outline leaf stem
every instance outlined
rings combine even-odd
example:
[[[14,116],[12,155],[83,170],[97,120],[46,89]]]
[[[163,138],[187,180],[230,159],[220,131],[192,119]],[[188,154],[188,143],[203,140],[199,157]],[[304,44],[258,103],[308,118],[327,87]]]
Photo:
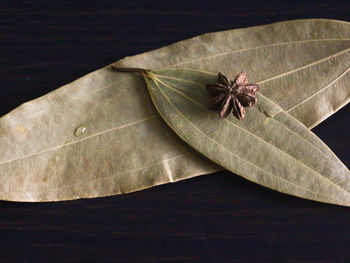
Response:
[[[140,68],[135,68],[121,67],[117,67],[112,65],[111,68],[114,71],[118,72],[122,72],[135,73],[135,72],[140,73],[143,75],[147,75],[147,74],[149,70]]]

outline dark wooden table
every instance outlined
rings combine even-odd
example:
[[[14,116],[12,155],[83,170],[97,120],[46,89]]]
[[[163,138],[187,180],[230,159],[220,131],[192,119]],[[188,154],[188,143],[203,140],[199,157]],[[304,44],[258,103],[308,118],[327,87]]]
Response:
[[[0,262],[215,262],[300,262],[304,263],[329,262],[350,262],[350,208],[328,205],[287,196],[256,185],[228,172],[220,172],[131,194],[105,198],[52,203],[22,203],[0,202]],[[81,3],[68,1],[18,1],[0,2],[0,116],[22,103],[51,91],[85,74],[123,57],[147,51],[206,32],[250,26],[297,18],[330,18],[350,21],[350,1],[200,1],[189,0],[183,1],[85,1]],[[334,151],[346,165],[350,168],[350,107],[346,106],[314,130]]]

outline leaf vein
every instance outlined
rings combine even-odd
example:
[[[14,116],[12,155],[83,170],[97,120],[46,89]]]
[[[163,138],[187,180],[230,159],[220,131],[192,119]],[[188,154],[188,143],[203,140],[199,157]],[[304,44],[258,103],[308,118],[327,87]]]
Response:
[[[131,170],[120,173],[115,174],[89,180],[85,182],[79,182],[66,185],[58,186],[60,187],[48,188],[51,190],[55,190],[76,185],[88,183],[92,183],[96,181],[103,180],[107,178],[109,178],[126,174],[134,172],[151,167],[152,166],[159,164],[163,162],[168,162],[182,157],[189,154],[189,152],[185,152],[187,153],[180,154],[173,157],[161,160],[156,162],[150,163],[150,164],[145,166],[132,169]],[[23,191],[21,191],[11,191],[11,193],[19,193]],[[36,192],[35,190],[33,191],[28,191],[28,193],[32,193]],[[41,184],[37,186],[41,186],[43,184]],[[168,182],[172,182],[174,181],[170,181]]]
[[[261,49],[262,48],[278,46],[288,45],[304,43],[318,42],[329,41],[350,41],[350,39],[344,39],[331,38],[327,39],[321,39],[303,40],[297,41],[279,42],[271,44],[263,45],[255,47],[247,48],[236,50],[220,53],[202,58],[190,60],[172,65],[168,66],[170,67],[174,67],[200,61],[204,60],[232,54],[237,53],[253,50]]]
[[[23,159],[31,157],[37,155],[55,150],[57,150],[70,145],[76,144],[94,137],[104,134],[117,130],[129,127],[146,121],[157,117],[159,116],[155,114],[145,118],[123,125],[116,127],[111,128],[91,135],[78,140],[61,145],[46,149],[42,151],[37,152],[30,154],[17,158],[0,162],[0,166],[1,165],[9,163]]]
[[[303,104],[309,100],[325,90],[330,87],[336,82],[346,75],[350,70],[350,67],[348,68],[333,80],[325,86],[319,90],[303,100],[298,103],[292,107],[285,111],[288,112],[289,112]]]

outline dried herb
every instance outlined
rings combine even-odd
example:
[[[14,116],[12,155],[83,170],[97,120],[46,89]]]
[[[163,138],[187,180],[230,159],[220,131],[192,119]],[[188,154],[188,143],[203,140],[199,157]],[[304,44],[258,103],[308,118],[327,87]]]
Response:
[[[180,140],[160,117],[153,105],[143,78],[136,74],[116,74],[107,66],[93,72],[40,98],[26,103],[0,119],[0,199],[18,201],[54,201],[97,197],[127,193],[216,171],[222,169]],[[238,124],[245,125],[253,117],[257,121],[253,113],[262,105],[261,94],[270,99],[304,124],[299,126],[290,125],[287,118],[284,125],[326,154],[330,149],[322,148],[317,137],[305,132],[305,126],[311,129],[350,101],[349,77],[350,67],[350,22],[322,19],[305,19],[277,23],[255,27],[237,29],[201,35],[159,49],[118,60],[113,65],[121,67],[137,67],[157,69],[176,68],[189,68],[212,72],[224,72],[228,76],[233,76],[242,69],[246,69],[251,79],[261,87],[256,107],[246,108],[246,118]],[[175,76],[192,81],[198,81],[198,75],[203,85],[216,82],[217,74],[207,78],[199,73],[195,75]],[[256,180],[263,180],[259,184],[284,186],[285,182],[274,177],[257,175]],[[288,147],[281,134],[270,139]],[[296,192],[304,183],[311,188],[313,182],[300,178]],[[203,86],[201,92],[205,106],[208,102],[208,93]],[[245,146],[244,151],[252,149],[259,152],[256,143],[250,147]],[[227,140],[241,140],[240,132]],[[235,118],[221,120],[216,117],[220,125]],[[340,180],[338,184],[350,191],[349,187]],[[267,118],[268,125],[276,122],[272,119]],[[325,195],[333,195],[331,188]],[[255,127],[266,125],[257,122]],[[176,80],[166,79],[169,84]],[[187,81],[183,85],[192,83]]]
[[[208,99],[204,86],[211,77],[215,82],[216,74],[186,69],[167,70],[151,71],[145,78],[154,104],[162,117],[175,133],[192,147],[217,164],[247,179],[259,184],[284,193],[309,199],[330,203],[350,206],[350,172],[347,168],[321,140],[300,122],[287,113],[278,105],[260,93],[257,95],[259,102],[255,107],[247,108],[247,115],[245,121],[238,121],[234,118],[218,119],[213,112],[206,107]]]
[[[237,118],[241,120],[245,117],[245,111],[243,107],[252,107],[257,103],[256,94],[260,87],[256,84],[249,84],[247,81],[247,76],[246,71],[242,71],[235,79],[234,81],[229,81],[224,75],[219,72],[218,75],[218,80],[216,84],[207,84],[206,86],[208,91],[214,96],[209,103],[208,108],[215,110],[219,110],[220,118],[226,118],[231,111]]]

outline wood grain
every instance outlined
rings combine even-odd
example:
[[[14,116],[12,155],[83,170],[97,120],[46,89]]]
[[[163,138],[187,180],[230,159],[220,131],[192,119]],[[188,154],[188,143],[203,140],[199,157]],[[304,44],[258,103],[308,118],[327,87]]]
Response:
[[[22,203],[0,202],[0,262],[284,262],[288,263],[350,262],[350,209],[299,199],[274,192],[249,182],[228,172],[221,172],[131,194],[113,197],[53,203]],[[120,58],[154,49],[201,33],[264,24],[284,20],[302,18],[329,18],[350,21],[350,1],[202,1],[130,1],[12,1],[0,3],[0,115],[5,114],[22,103],[40,96]],[[350,107],[346,106],[336,114],[315,128],[314,132],[324,140],[346,165],[350,168]]]

